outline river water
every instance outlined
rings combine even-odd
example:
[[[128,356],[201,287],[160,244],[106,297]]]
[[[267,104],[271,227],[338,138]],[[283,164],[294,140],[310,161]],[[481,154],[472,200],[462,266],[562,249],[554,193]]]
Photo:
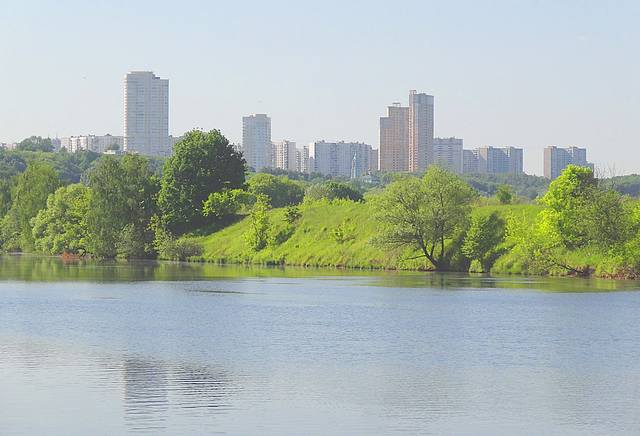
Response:
[[[586,435],[640,435],[640,289],[639,283],[569,279],[492,278],[434,274],[290,269],[285,270],[168,263],[103,264],[65,264],[56,258],[0,257],[0,434],[112,435],[125,433],[185,435],[194,434],[287,434]]]

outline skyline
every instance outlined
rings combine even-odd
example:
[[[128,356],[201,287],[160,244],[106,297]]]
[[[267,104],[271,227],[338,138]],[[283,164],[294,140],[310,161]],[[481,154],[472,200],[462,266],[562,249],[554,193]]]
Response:
[[[201,2],[187,2],[178,6],[160,2],[154,12],[141,18],[127,3],[87,5],[80,2],[32,2],[28,5],[9,1],[0,23],[0,52],[7,67],[0,69],[0,141],[18,141],[29,135],[58,136],[123,132],[121,76],[129,70],[150,70],[171,81],[169,134],[179,135],[195,127],[220,129],[232,142],[241,142],[242,116],[265,112],[273,119],[273,140],[287,139],[303,145],[320,139],[366,142],[378,148],[378,121],[392,103],[403,99],[410,88],[436,96],[434,137],[463,137],[465,148],[512,145],[524,148],[525,172],[542,175],[543,148],[550,145],[586,147],[597,167],[615,166],[619,172],[640,172],[640,155],[634,153],[640,129],[636,122],[640,88],[635,78],[640,71],[633,49],[640,40],[635,24],[640,5],[628,1],[605,6],[595,2],[524,2],[516,7],[504,1],[482,6],[467,1],[448,4],[410,2],[396,7],[374,2],[338,7],[336,2],[327,2],[326,9],[289,2],[248,3],[253,14],[243,14],[240,5],[225,5],[224,9]],[[165,34],[156,27],[168,25],[175,30]],[[74,27],[64,25],[74,15]],[[109,32],[108,23],[116,23]]]

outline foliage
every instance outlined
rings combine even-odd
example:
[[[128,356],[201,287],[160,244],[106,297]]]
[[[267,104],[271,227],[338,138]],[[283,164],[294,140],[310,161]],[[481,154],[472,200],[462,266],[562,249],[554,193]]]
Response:
[[[25,139],[18,143],[16,148],[19,150],[32,151],[52,152],[55,149],[50,138],[43,138],[39,136],[32,136]]]
[[[48,196],[56,190],[60,184],[58,176],[53,168],[45,164],[35,163],[29,165],[26,170],[17,177],[15,187],[12,194],[12,205],[2,222],[2,231],[3,249],[19,249],[23,251],[30,251],[34,249],[31,221],[46,205]]]
[[[498,246],[504,239],[505,227],[505,222],[495,211],[489,215],[476,215],[472,217],[470,226],[466,233],[463,244],[461,248],[462,253],[470,259],[475,262],[473,270],[476,272],[486,272],[490,270],[491,265],[499,253]]]
[[[97,257],[114,258],[120,249],[121,255],[129,256],[132,252],[145,257],[153,255],[152,243],[154,235],[149,226],[152,217],[156,212],[155,200],[158,190],[158,180],[152,173],[147,159],[138,155],[125,155],[121,160],[111,156],[103,157],[89,175],[89,186],[92,190],[90,209],[87,215],[87,219],[90,235],[88,250]],[[136,239],[136,247],[132,247],[130,243],[125,250],[123,236]],[[125,229],[129,225],[134,227]]]
[[[213,217],[219,220],[236,214],[243,208],[251,205],[255,202],[256,196],[253,194],[240,189],[233,189],[231,190],[226,190],[211,193],[203,205],[203,215],[209,217]]]
[[[86,251],[88,232],[86,218],[88,212],[91,193],[90,189],[80,184],[74,184],[59,188],[47,198],[46,209],[41,209],[32,221],[33,227],[32,231],[36,249],[47,254],[54,254],[70,253],[83,255]]]
[[[463,179],[482,195],[490,197],[496,194],[501,185],[507,185],[511,187],[513,194],[525,198],[533,199],[543,196],[549,185],[549,180],[543,177],[523,174],[463,174]]]
[[[376,200],[376,217],[381,224],[379,237],[374,241],[379,244],[398,247],[407,246],[419,249],[423,256],[438,270],[448,269],[448,261],[445,251],[446,241],[465,228],[471,211],[471,202],[474,196],[473,190],[459,177],[437,166],[430,166],[423,179],[408,178],[392,183]]]
[[[342,244],[353,239],[355,233],[356,225],[347,218],[332,230],[332,237],[337,243]]]
[[[245,233],[244,238],[246,242],[253,251],[259,251],[266,247],[269,241],[270,223],[268,213],[270,208],[268,198],[263,195],[258,195],[249,216],[250,224],[249,230]]]
[[[205,217],[203,213],[203,204],[212,192],[242,188],[245,180],[245,162],[241,155],[233,149],[226,138],[217,130],[206,132],[194,130],[185,134],[182,140],[174,146],[174,154],[165,163],[158,200],[158,204],[164,221],[171,232],[180,233],[200,227],[210,221],[213,217]]]
[[[278,177],[267,173],[258,173],[249,179],[248,184],[248,191],[257,196],[262,195],[268,197],[271,207],[277,208],[301,203],[304,196],[304,190],[300,183],[290,180],[286,177],[282,176]]]
[[[298,221],[302,215],[302,214],[299,207],[297,206],[287,206],[285,209],[285,221],[286,223],[291,225]]]
[[[363,195],[347,184],[334,181],[330,181],[322,183],[315,184],[306,189],[305,198],[310,201],[315,201],[323,199],[326,199],[330,201],[338,199],[346,199],[352,201],[363,201]]]
[[[496,193],[496,197],[501,204],[511,204],[513,200],[514,195],[511,186],[504,184],[503,184],[498,187],[498,189]]]

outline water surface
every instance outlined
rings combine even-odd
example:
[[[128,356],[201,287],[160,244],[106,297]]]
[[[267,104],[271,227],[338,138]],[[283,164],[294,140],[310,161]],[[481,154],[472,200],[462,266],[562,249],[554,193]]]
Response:
[[[51,258],[0,257],[0,434],[8,434],[406,434],[534,434],[561,435],[640,434],[640,295],[637,283],[587,280],[471,277],[463,275],[291,269],[284,270],[167,263],[111,263],[67,264]]]

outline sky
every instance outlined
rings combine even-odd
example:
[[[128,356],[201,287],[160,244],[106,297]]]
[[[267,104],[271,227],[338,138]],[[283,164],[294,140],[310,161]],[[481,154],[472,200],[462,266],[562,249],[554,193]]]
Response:
[[[0,142],[14,142],[31,135],[54,136],[109,133],[123,135],[123,77],[129,70],[151,70],[170,83],[170,133],[177,136],[192,128],[219,129],[233,142],[241,142],[241,116],[266,112],[272,119],[272,140],[294,139],[299,146],[319,139],[367,142],[377,148],[379,119],[393,102],[407,103],[410,88],[435,95],[435,136],[464,138],[465,149],[486,145],[523,147],[525,172],[542,175],[542,149],[548,145],[588,147],[588,158],[609,173],[640,173],[640,2],[619,0],[401,1],[233,1],[70,1],[2,0],[0,7]]]

